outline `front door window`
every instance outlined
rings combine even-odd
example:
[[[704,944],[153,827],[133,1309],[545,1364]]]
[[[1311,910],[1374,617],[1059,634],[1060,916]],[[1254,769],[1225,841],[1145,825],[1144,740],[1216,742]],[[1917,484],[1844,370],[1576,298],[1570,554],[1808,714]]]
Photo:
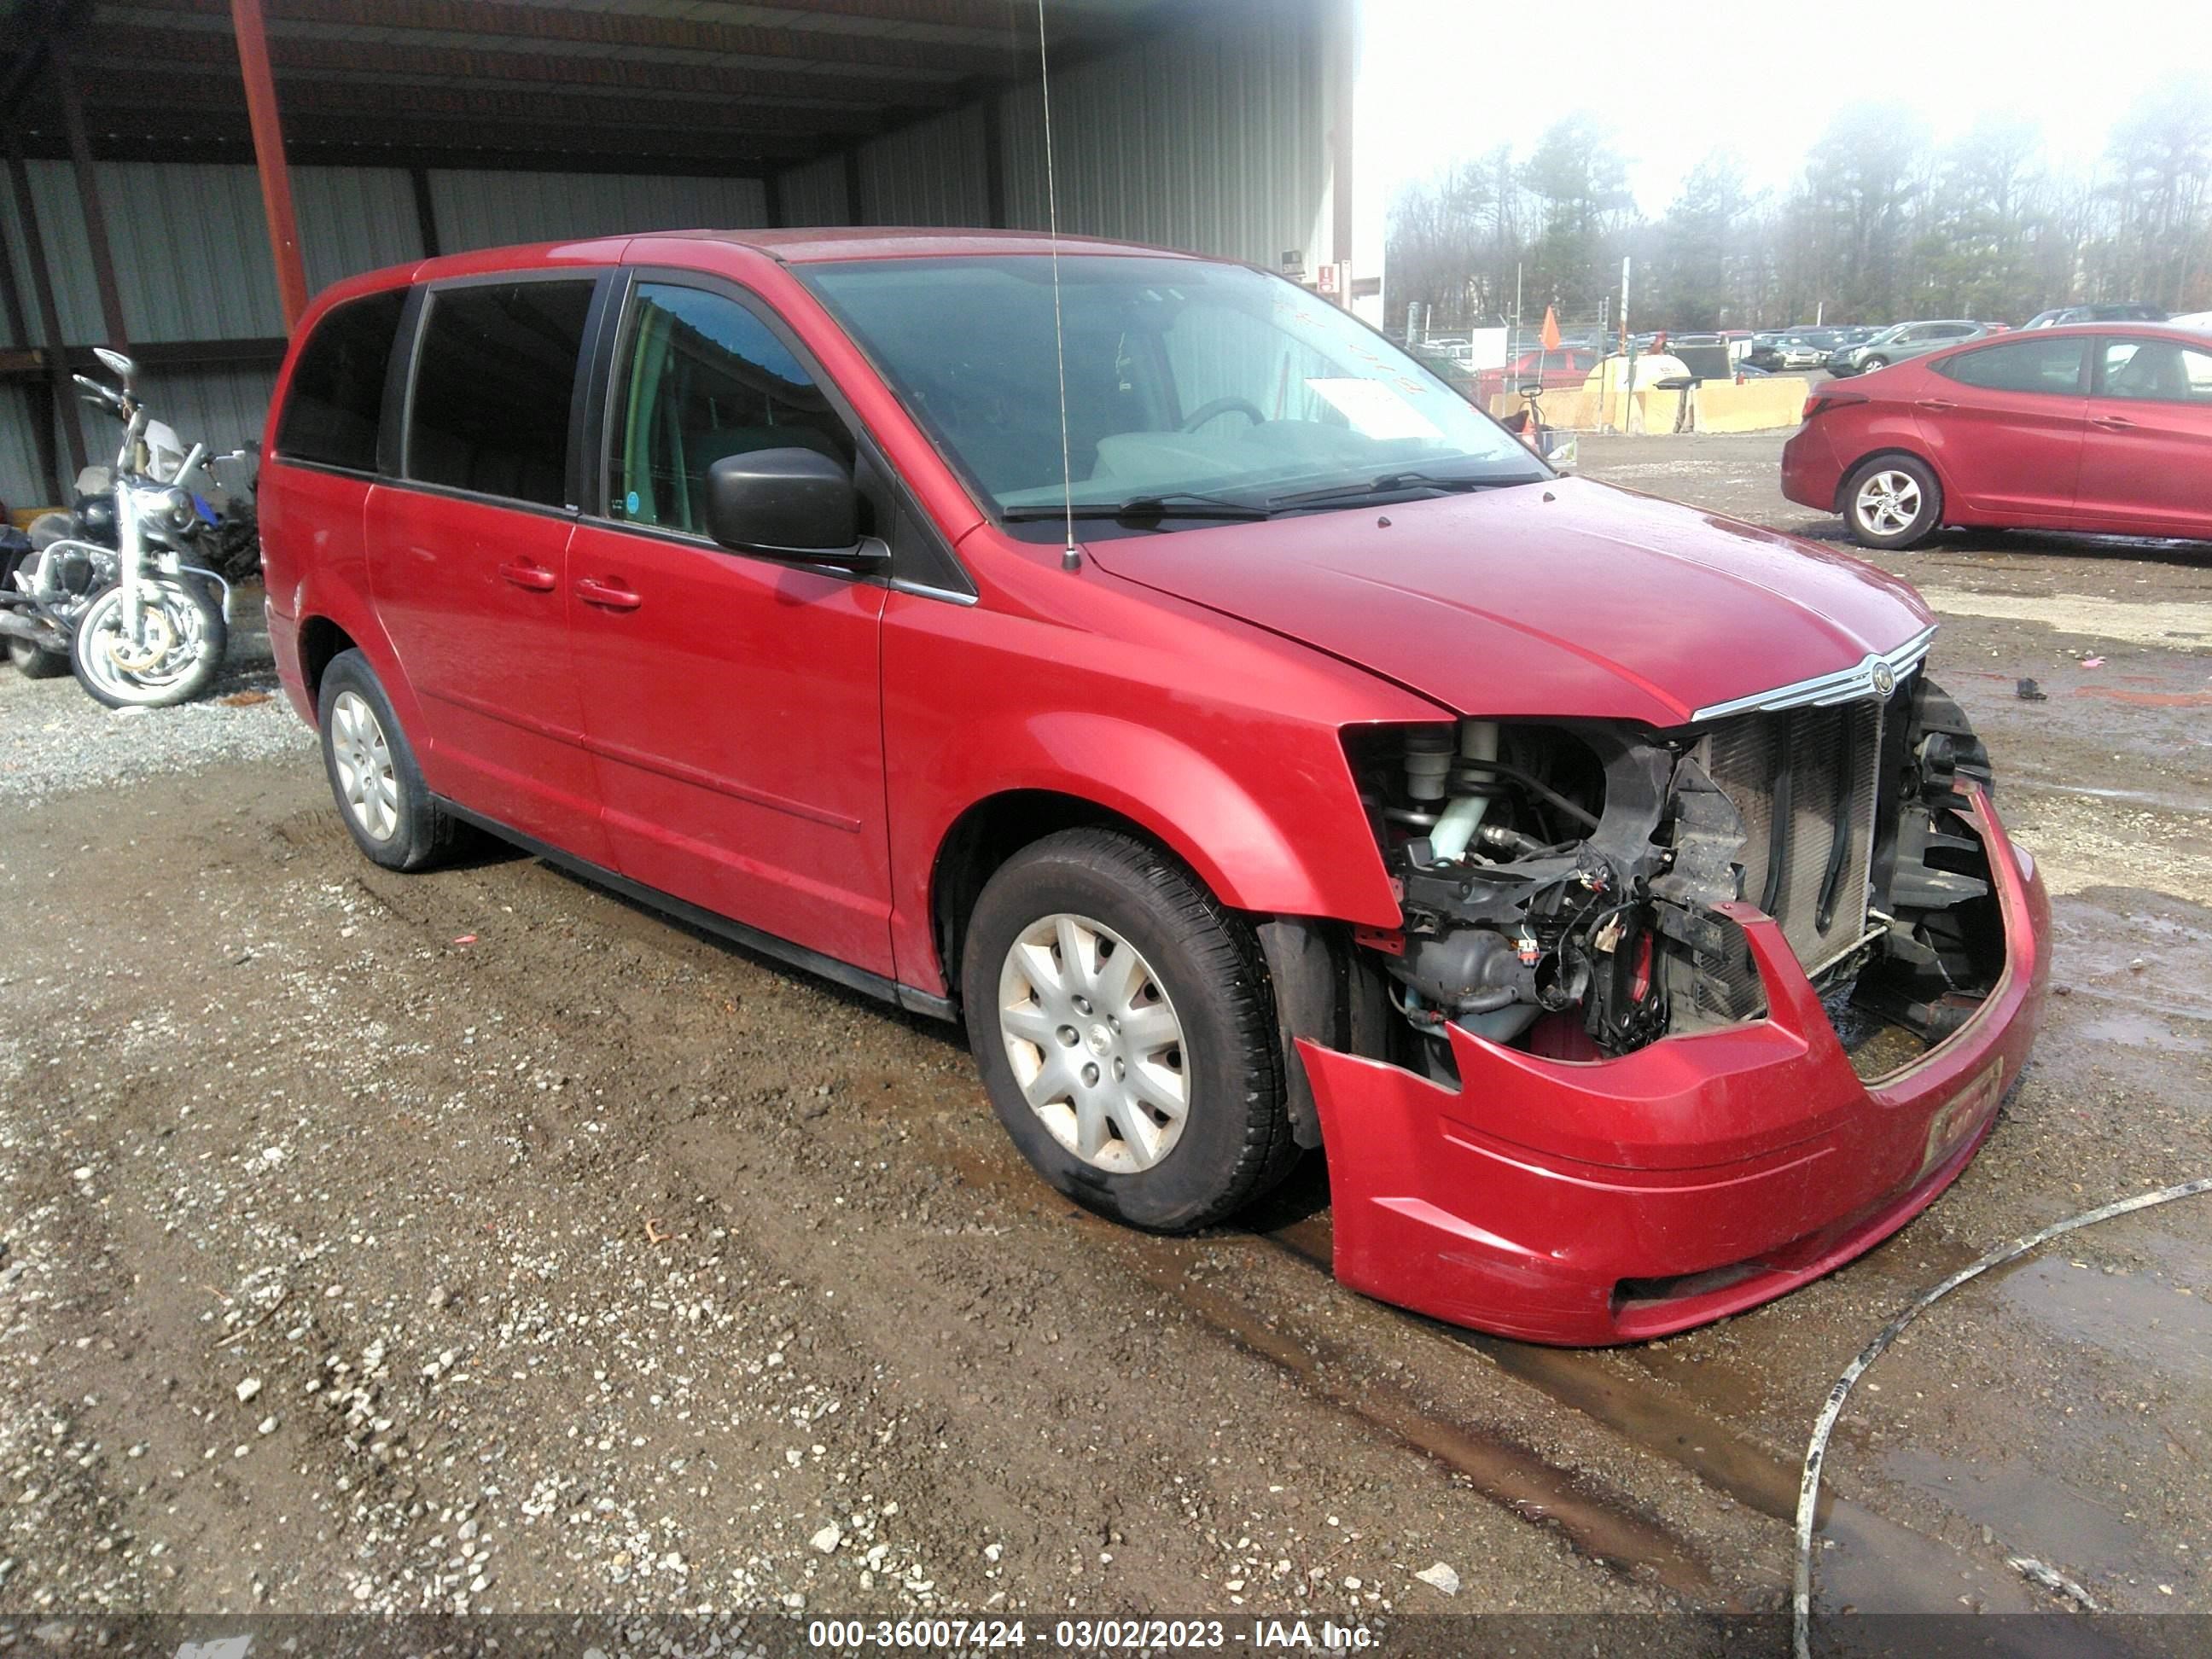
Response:
[[[782,447],[807,447],[852,465],[855,445],[828,398],[778,336],[751,310],[732,299],[699,289],[645,283],[634,299],[625,355],[618,368],[611,459],[609,517],[631,523],[704,535],[707,473],[714,463],[731,455]]]

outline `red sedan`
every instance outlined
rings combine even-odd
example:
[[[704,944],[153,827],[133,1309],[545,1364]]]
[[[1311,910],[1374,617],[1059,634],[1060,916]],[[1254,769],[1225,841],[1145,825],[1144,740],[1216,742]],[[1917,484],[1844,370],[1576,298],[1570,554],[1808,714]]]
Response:
[[[2016,527],[2142,536],[2212,538],[2212,335],[2161,325],[2103,325],[2037,331],[1929,356],[1815,392],[1806,404],[1804,425],[1784,450],[1782,489],[1791,501],[1842,514],[1853,538],[1873,549],[1909,549],[1944,525]]]

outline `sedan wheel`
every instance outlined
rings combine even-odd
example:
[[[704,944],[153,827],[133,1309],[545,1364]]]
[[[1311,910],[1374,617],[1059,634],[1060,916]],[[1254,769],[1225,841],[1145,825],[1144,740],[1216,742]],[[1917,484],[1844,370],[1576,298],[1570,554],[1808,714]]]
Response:
[[[1917,459],[1892,455],[1870,461],[1856,472],[1846,487],[1844,514],[1851,535],[1864,546],[1892,550],[1909,547],[1923,539],[1936,526],[1941,504],[1941,490],[1932,473]]]

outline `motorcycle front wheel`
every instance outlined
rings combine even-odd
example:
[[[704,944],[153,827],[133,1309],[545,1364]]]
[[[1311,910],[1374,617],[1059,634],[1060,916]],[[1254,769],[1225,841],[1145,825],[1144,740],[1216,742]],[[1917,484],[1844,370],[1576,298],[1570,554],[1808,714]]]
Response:
[[[216,678],[227,646],[227,629],[219,602],[199,584],[164,580],[146,584],[142,591],[140,639],[132,640],[125,629],[120,586],[110,587],[94,598],[79,621],[71,641],[70,666],[79,684],[95,700],[110,708],[162,708],[185,702],[204,692]]]

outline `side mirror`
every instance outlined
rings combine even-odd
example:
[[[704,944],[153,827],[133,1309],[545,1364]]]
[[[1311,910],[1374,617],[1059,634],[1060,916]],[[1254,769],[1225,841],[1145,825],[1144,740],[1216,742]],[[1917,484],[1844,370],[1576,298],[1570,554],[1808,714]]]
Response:
[[[134,390],[137,367],[133,360],[124,353],[103,346],[94,348],[94,355],[122,381],[125,392]]]
[[[83,374],[78,374],[70,377],[80,390],[79,394],[82,401],[114,411],[121,409],[124,400],[122,394],[113,389]]]
[[[804,562],[832,563],[860,568],[880,564],[888,555],[879,542],[863,542],[859,531],[859,496],[848,468],[813,449],[791,447],[742,453],[717,460],[708,469],[706,526],[714,540],[733,550]]]

